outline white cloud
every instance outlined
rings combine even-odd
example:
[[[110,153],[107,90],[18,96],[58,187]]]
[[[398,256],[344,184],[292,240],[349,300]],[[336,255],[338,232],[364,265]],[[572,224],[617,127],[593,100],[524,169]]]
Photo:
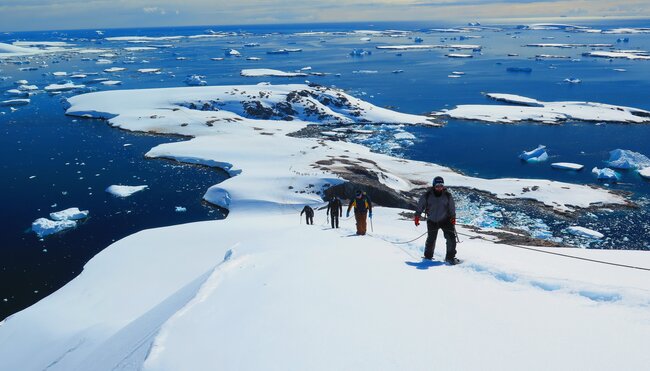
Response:
[[[145,7],[141,10],[145,11],[143,12],[149,14],[157,13],[163,15],[167,14],[166,13],[166,11],[164,8],[154,7]]]

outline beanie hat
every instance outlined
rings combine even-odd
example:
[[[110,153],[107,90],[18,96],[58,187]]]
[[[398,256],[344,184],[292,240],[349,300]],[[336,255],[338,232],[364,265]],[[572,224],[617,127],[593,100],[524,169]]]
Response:
[[[444,185],[444,179],[442,177],[438,176],[436,176],[433,180],[433,186],[437,185],[438,184]]]

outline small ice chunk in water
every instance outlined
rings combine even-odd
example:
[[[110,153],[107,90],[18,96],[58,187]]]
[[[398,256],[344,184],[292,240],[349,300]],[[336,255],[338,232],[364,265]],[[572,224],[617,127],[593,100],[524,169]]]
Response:
[[[530,151],[526,151],[522,152],[519,156],[520,159],[527,162],[542,162],[548,160],[548,155],[546,151],[546,146],[540,145],[535,149]]]
[[[188,210],[184,207],[180,206],[176,206],[175,209],[176,212],[185,212]]]
[[[41,238],[53,234],[58,233],[65,230],[76,227],[77,223],[73,220],[67,220],[55,221],[45,218],[39,218],[32,223],[32,231],[37,234]]]
[[[199,75],[188,75],[184,82],[188,85],[191,86],[203,86],[207,85],[207,82],[202,79],[206,77],[205,76]]]
[[[584,227],[576,226],[572,226],[567,228],[567,232],[578,236],[596,239],[601,239],[605,236],[601,233]]]
[[[581,81],[580,79],[571,77],[572,78],[568,78],[564,79],[564,83],[565,82],[573,84],[577,84],[582,82]]]
[[[550,164],[553,168],[565,170],[573,170],[578,171],[584,168],[584,165],[579,164],[575,163],[563,162],[559,162],[555,163]]]
[[[592,169],[592,173],[596,175],[599,180],[603,180],[616,182],[620,179],[620,175],[613,170],[609,168],[605,168],[601,169],[595,167]]]
[[[607,162],[610,167],[620,169],[638,169],[650,166],[650,159],[644,155],[640,153],[628,150],[617,149],[610,152],[610,157]]]
[[[128,197],[135,193],[144,190],[149,186],[145,185],[135,186],[115,185],[110,185],[105,191],[115,196],[125,198],[123,197]]]
[[[73,208],[69,208],[61,211],[55,212],[50,213],[50,218],[55,221],[72,220],[77,220],[87,218],[90,211],[86,210],[80,210],[74,206]]]
[[[640,170],[639,171],[639,175],[643,177],[643,178],[650,179],[650,166],[648,167],[646,167]]]

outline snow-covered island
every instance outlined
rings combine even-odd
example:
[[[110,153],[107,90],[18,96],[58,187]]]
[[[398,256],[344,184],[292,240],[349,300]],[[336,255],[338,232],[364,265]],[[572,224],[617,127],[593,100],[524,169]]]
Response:
[[[458,119],[473,120],[498,123],[514,123],[530,121],[552,124],[559,124],[569,120],[595,122],[636,123],[650,123],[650,111],[631,107],[619,106],[601,103],[564,101],[552,102],[545,102],[530,98],[511,94],[487,93],[486,97],[509,105],[460,105],[455,108],[443,110],[433,113],[438,116]]]
[[[157,145],[146,156],[224,168],[232,177],[208,189],[203,198],[230,211],[225,220],[200,222],[141,231],[109,246],[90,261],[79,276],[52,295],[0,323],[0,358],[7,369],[38,370],[288,369],[315,370],[350,369],[591,369],[642,369],[648,361],[647,343],[650,327],[648,271],[567,258],[571,256],[650,268],[650,257],[642,251],[564,249],[564,256],[552,255],[556,248],[522,249],[493,241],[479,230],[457,226],[463,240],[457,249],[464,263],[454,267],[441,263],[444,246],[439,242],[435,262],[420,260],[422,241],[412,240],[426,230],[415,226],[403,208],[375,207],[371,234],[353,238],[353,220],[343,219],[339,230],[326,228],[324,210],[316,210],[315,226],[300,224],[296,217],[304,205],[323,206],[323,195],[341,194],[360,186],[372,193],[375,203],[406,207],[429,185],[433,176],[442,175],[449,187],[471,188],[500,198],[529,199],[564,213],[583,208],[628,204],[626,198],[605,189],[534,179],[482,179],[461,175],[446,167],[374,153],[359,144],[299,134],[324,123],[342,126],[373,123],[435,125],[431,117],[401,113],[378,107],[337,90],[318,86],[261,84],[250,86],[225,86],[95,92],[69,98],[68,115],[101,118],[122,129],[189,136],[190,140]],[[625,342],[611,333],[625,333]],[[507,348],[508,357],[494,356]]]

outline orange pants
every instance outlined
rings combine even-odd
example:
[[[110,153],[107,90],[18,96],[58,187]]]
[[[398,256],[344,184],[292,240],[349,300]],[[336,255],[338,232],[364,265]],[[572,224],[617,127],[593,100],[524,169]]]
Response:
[[[365,212],[355,212],[355,216],[357,232],[358,235],[364,235],[366,234],[367,224],[367,211]]]

